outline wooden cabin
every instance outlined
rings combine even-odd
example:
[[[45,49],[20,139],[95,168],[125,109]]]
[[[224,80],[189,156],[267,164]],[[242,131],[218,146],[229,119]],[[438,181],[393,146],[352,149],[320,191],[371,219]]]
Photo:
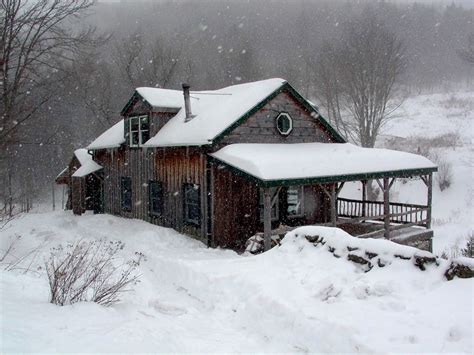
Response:
[[[211,91],[190,91],[189,85],[183,84],[183,91],[154,88],[138,88],[121,112],[122,119],[86,147],[92,153],[93,161],[100,166],[100,204],[104,212],[128,218],[137,218],[194,236],[210,246],[241,250],[248,238],[260,232],[264,233],[267,249],[272,231],[308,224],[323,224],[337,226],[360,226],[352,229],[354,235],[394,238],[403,243],[409,240],[419,247],[429,250],[432,233],[430,229],[432,176],[437,167],[426,158],[408,153],[377,149],[365,149],[347,143],[321,115],[318,110],[283,79],[271,79],[262,81],[237,85]],[[427,185],[427,201],[420,205],[404,205],[390,202],[390,189],[396,178],[418,177]],[[364,188],[360,201],[338,198],[344,182],[359,181]],[[383,192],[384,201],[368,201],[365,192],[368,179],[378,181]],[[409,230],[406,240],[399,235],[401,230]]]

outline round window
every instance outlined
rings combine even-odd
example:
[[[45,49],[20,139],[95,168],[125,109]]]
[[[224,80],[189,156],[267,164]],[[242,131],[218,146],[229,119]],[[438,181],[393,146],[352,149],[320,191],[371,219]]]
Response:
[[[292,128],[292,120],[289,114],[285,113],[281,113],[277,116],[276,121],[276,127],[280,134],[284,135],[288,135],[291,132]]]

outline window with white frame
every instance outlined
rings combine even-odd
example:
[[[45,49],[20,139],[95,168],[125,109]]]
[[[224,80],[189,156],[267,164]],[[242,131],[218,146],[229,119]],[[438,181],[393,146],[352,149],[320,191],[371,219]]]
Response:
[[[304,186],[290,186],[287,190],[287,215],[289,218],[294,217],[300,217],[304,216]]]
[[[282,112],[278,115],[276,119],[276,127],[279,133],[284,136],[289,135],[292,130],[293,126],[293,124],[291,116],[287,113]]]
[[[149,138],[149,120],[148,116],[137,116],[129,118],[129,138],[130,140],[129,145],[132,147],[137,147],[143,145]]]
[[[279,191],[276,187],[272,187],[271,189],[270,187],[271,197],[271,221],[275,221],[279,219]],[[260,189],[259,198],[259,217],[261,222],[263,222],[264,218],[264,204],[263,191],[264,190]]]

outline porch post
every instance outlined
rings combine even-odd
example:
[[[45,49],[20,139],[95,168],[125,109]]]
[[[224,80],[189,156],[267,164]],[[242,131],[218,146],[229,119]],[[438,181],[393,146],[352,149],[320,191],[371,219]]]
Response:
[[[263,187],[264,217],[264,251],[268,251],[271,247],[271,193],[270,188],[266,187],[264,189]]]
[[[362,185],[362,216],[365,217],[366,215],[366,210],[367,192],[367,180],[363,180],[361,181]]]
[[[388,177],[384,177],[383,180],[383,186],[384,218],[384,238],[386,239],[390,239],[390,213],[389,196],[389,192],[390,188],[389,179]]]
[[[337,223],[337,204],[336,187],[336,183],[333,183],[331,186],[331,223],[333,227],[336,227]]]
[[[426,228],[429,229],[431,228],[432,202],[432,198],[433,178],[433,173],[428,174],[427,185],[428,189],[427,204],[427,217]]]

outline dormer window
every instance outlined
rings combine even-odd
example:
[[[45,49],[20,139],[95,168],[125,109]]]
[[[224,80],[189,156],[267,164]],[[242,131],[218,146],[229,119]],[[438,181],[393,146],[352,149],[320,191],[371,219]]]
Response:
[[[277,116],[276,121],[276,127],[280,134],[283,135],[289,135],[293,127],[292,126],[292,121],[291,116],[287,113],[281,113]]]
[[[130,139],[129,144],[131,147],[137,147],[143,145],[149,138],[149,120],[148,116],[137,116],[133,117],[129,117],[129,138]]]

